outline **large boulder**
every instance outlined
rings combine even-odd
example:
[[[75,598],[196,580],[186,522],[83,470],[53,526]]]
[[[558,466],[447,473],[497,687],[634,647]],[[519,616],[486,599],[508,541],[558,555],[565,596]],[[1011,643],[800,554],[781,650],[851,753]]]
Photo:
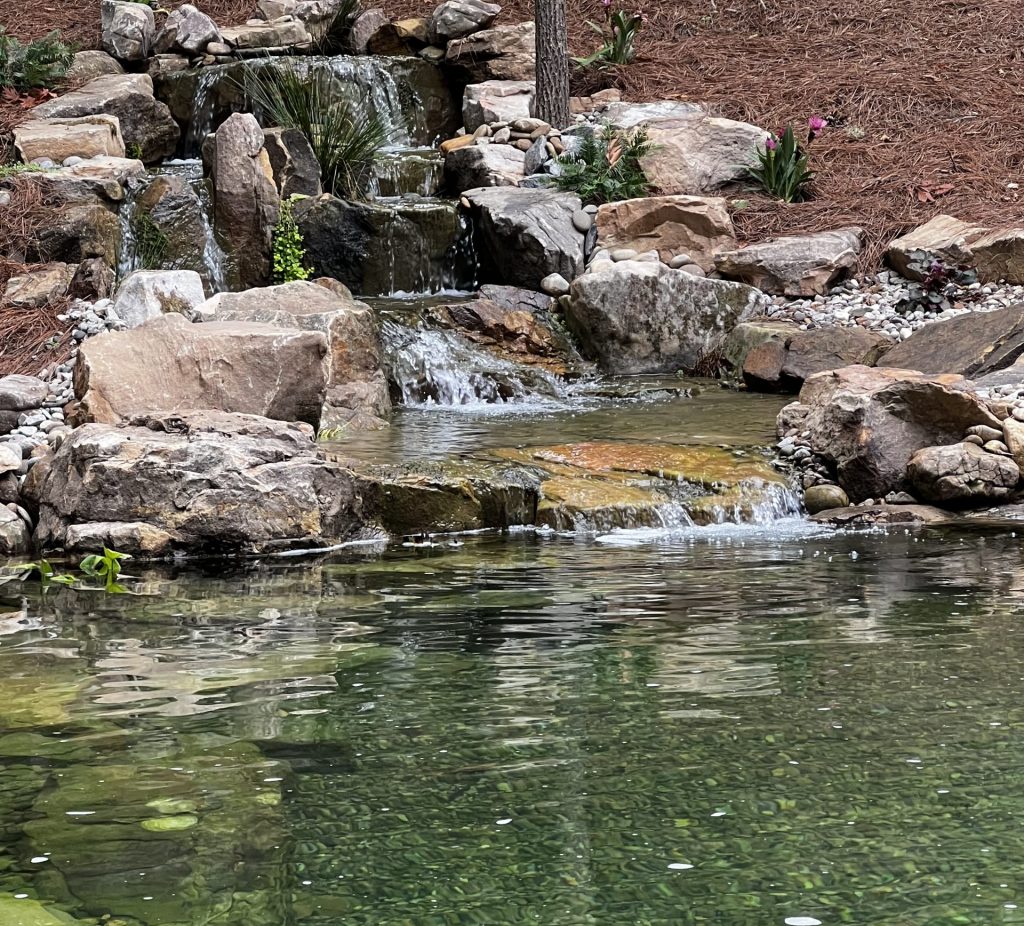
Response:
[[[77,271],[76,266],[59,262],[29,268],[8,280],[3,293],[3,303],[16,308],[40,308],[66,296]]]
[[[177,313],[165,314],[129,331],[107,333],[82,342],[74,372],[75,394],[80,403],[79,420],[116,423],[136,415],[158,411],[180,411],[199,408],[260,415],[270,418],[319,424],[327,386],[327,339],[321,332],[279,328],[259,323],[225,322],[193,324]]]
[[[129,152],[135,152],[145,163],[154,163],[174,155],[180,136],[180,131],[167,106],[154,98],[152,78],[145,74],[116,74],[98,77],[78,89],[41,104],[32,111],[35,119],[65,119],[104,114],[117,117],[124,142]],[[141,7],[133,3],[123,3],[118,6]]]
[[[1024,303],[991,312],[968,313],[950,319],[932,322],[916,330],[911,336],[888,352],[885,359],[886,365],[930,373],[958,373],[973,379],[986,376],[1012,366],[1024,355]]]
[[[75,430],[61,445],[39,490],[40,516],[36,538],[42,551],[87,552],[105,546],[129,553],[153,556],[179,553],[240,554],[323,546],[352,538],[361,528],[361,508],[351,473],[318,457],[310,426],[252,416],[200,411],[167,415],[147,415],[120,426],[88,424]]]
[[[118,119],[106,114],[67,119],[31,120],[16,127],[14,133],[16,150],[23,161],[28,162],[38,159],[47,158],[58,164],[71,157],[87,159],[98,156],[125,157],[126,150]]]
[[[312,146],[304,133],[296,129],[273,128],[264,130],[264,143],[280,198],[285,201],[293,196],[316,197],[322,196],[321,170]]]
[[[896,239],[889,246],[886,253],[887,262],[903,276],[920,281],[925,277],[921,270],[910,265],[915,262],[915,254],[919,252],[954,266],[973,264],[972,244],[987,233],[989,229],[964,222],[948,215],[938,215],[923,225]]]
[[[845,228],[840,230],[780,238],[717,254],[714,268],[725,278],[739,280],[769,293],[794,297],[807,297],[826,293],[836,281],[843,277],[855,266],[863,244],[863,231],[858,228]]]
[[[914,494],[923,501],[945,507],[963,507],[1000,502],[1008,498],[1015,490],[1020,478],[1020,470],[1016,462],[1008,457],[988,452],[972,443],[963,442],[955,444],[925,448],[914,454],[908,465],[908,478]]]
[[[156,21],[154,11],[146,4],[113,0],[102,0],[100,5],[101,23],[101,46],[103,50],[116,58],[126,61],[141,61],[147,58],[151,50],[156,30]]]
[[[672,372],[693,369],[710,352],[717,348],[732,327],[767,308],[767,297],[743,284],[704,278],[670,268],[659,262],[623,261],[584,274],[573,282],[566,318],[570,328],[582,342],[585,356],[595,360],[602,371],[612,375]]]
[[[736,239],[726,200],[718,197],[662,196],[618,201],[602,205],[597,212],[598,245],[610,249],[631,249],[641,253],[656,249],[661,260],[667,263],[679,255],[687,254],[705,271],[713,270],[715,254],[736,248]]]
[[[490,80],[466,86],[463,101],[463,121],[465,130],[471,134],[482,125],[500,121],[511,122],[517,119],[531,117],[535,95],[535,85],[533,81],[515,80]]]
[[[615,128],[634,129],[644,124],[655,149],[641,162],[647,178],[660,193],[698,195],[714,191],[726,183],[741,180],[756,162],[756,152],[768,137],[768,133],[754,125],[712,116],[695,104],[666,101],[650,104],[618,103],[606,107],[605,118]]]
[[[116,267],[122,244],[122,231],[117,214],[100,205],[88,205],[84,204],[65,207],[60,209],[30,244],[26,255],[29,262],[61,262],[76,264],[95,258],[101,259],[109,266]]]
[[[166,16],[164,28],[168,33],[172,32],[175,36],[174,46],[186,54],[193,56],[203,53],[210,42],[222,42],[221,34],[215,22],[207,15],[190,4],[184,4]]]
[[[188,270],[154,271],[139,270],[127,276],[118,288],[114,304],[115,315],[130,328],[135,328],[152,319],[168,313],[176,313],[192,320],[196,311],[205,301],[203,282],[198,273]]]
[[[308,46],[311,41],[311,35],[304,23],[297,20],[282,20],[260,23],[253,21],[243,25],[223,28],[221,32],[222,40],[232,48],[246,50],[276,48],[289,48],[295,46]]]
[[[535,44],[535,25],[532,21],[488,29],[448,44],[445,56],[445,66],[468,83],[477,83],[495,80],[502,81],[534,81],[536,65]]]
[[[486,144],[482,145],[470,144],[448,151],[445,160],[445,180],[447,188],[455,193],[482,187],[516,187],[526,175],[526,153],[509,145]]]
[[[263,130],[253,115],[238,113],[228,118],[215,133],[213,167],[215,227],[235,259],[234,271],[241,289],[262,285],[270,281],[272,234],[279,215],[280,203],[269,156],[265,148]]]
[[[1024,228],[1014,227],[1003,227],[992,230],[972,243],[973,264],[982,280],[989,281],[1005,281],[1012,284],[1024,284]]]
[[[37,187],[45,199],[61,202],[68,205],[98,205],[116,212],[126,197],[128,188],[146,177],[145,166],[137,159],[98,156],[70,166],[25,174],[25,179]]]
[[[429,32],[432,41],[442,44],[454,39],[459,39],[490,26],[501,11],[501,6],[495,3],[490,3],[485,0],[445,0],[432,14],[429,25]]]
[[[387,380],[382,368],[382,347],[376,318],[369,306],[355,300],[343,285],[334,281],[324,281],[325,286],[307,282],[296,282],[238,293],[220,293],[203,305],[203,312],[214,320],[258,322],[280,327],[323,332],[328,342],[328,371],[326,400],[321,425],[331,428],[342,426],[367,427],[378,426],[389,415],[390,407]]]
[[[97,50],[88,50],[75,53],[73,61],[65,76],[65,81],[69,87],[78,87],[98,77],[124,73],[124,68],[110,55],[103,51]]]
[[[516,188],[474,189],[464,194],[472,209],[482,276],[486,281],[539,290],[543,279],[551,274],[559,274],[568,282],[583,272],[585,236],[576,229],[572,221],[582,207],[580,199],[573,194],[552,191]]]
[[[813,375],[804,383],[798,402],[780,412],[780,431],[790,426],[807,435],[811,451],[835,468],[839,483],[853,502],[881,498],[904,487],[908,463],[913,455],[924,448],[959,442],[968,428],[978,425],[1001,426],[984,401],[973,393],[971,382],[956,374],[928,375],[913,371],[856,365]]]

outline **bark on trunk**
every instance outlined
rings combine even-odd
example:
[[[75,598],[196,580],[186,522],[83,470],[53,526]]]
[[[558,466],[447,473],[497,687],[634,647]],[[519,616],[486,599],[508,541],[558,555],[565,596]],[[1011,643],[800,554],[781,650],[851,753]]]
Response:
[[[536,92],[535,115],[559,129],[566,128],[570,123],[569,88],[569,63],[565,0],[537,0],[535,16],[536,28]]]

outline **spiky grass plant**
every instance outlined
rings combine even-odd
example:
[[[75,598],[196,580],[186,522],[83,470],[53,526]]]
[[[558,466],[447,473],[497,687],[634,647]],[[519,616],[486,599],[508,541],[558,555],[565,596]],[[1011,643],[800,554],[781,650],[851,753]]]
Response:
[[[366,196],[372,175],[374,156],[390,140],[391,130],[373,111],[357,111],[332,86],[330,74],[311,70],[306,74],[293,69],[281,70],[251,64],[245,75],[245,88],[248,99],[262,120],[278,127],[297,129],[308,139],[319,164],[323,189],[342,198],[358,199]]]
[[[601,130],[583,135],[574,151],[562,155],[558,160],[562,172],[553,179],[555,184],[560,190],[577,193],[586,205],[596,205],[646,196],[652,187],[641,165],[642,159],[654,151],[656,146],[650,141],[647,129],[642,126],[632,131],[617,130],[605,125]]]
[[[331,10],[327,17],[310,28],[313,48],[317,54],[327,56],[342,54],[350,51],[349,44],[352,24],[360,11],[360,0],[341,0]]]

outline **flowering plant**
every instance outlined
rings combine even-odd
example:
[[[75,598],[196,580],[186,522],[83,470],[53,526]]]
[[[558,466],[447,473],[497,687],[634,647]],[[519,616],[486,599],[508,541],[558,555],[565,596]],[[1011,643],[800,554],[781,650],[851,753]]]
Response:
[[[601,47],[590,56],[574,59],[581,67],[618,65],[631,63],[636,55],[634,44],[636,36],[647,20],[645,14],[640,11],[627,12],[622,10],[612,12],[612,0],[601,0],[604,16],[604,22],[600,24],[588,21],[587,25],[605,40]]]
[[[805,199],[807,195],[807,186],[816,174],[810,170],[808,156],[799,142],[792,126],[788,126],[780,135],[770,134],[757,154],[758,164],[748,169],[748,176],[764,191],[789,203]],[[811,143],[827,126],[826,120],[814,115],[808,122],[807,144]]]

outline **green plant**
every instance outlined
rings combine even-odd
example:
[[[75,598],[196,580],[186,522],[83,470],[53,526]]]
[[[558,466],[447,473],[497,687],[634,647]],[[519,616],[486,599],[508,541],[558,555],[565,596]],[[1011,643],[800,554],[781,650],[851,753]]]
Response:
[[[53,168],[45,168],[35,164],[15,163],[0,165],[0,179],[4,179],[26,173],[32,173],[43,172]]]
[[[143,160],[143,149],[140,143],[134,142],[127,146],[126,154],[128,158],[139,160]]]
[[[920,282],[911,283],[908,288],[908,295],[897,304],[896,310],[902,314],[908,314],[919,309],[927,313],[939,313],[953,307],[954,301],[962,289],[976,283],[979,278],[975,269],[965,266],[953,266],[923,250],[913,250],[908,256],[908,270],[914,275],[922,278]]]
[[[572,59],[583,68],[630,64],[634,60],[636,53],[634,45],[636,37],[647,20],[642,12],[611,11],[611,0],[603,0],[602,5],[605,12],[605,22],[598,24],[587,20],[587,25],[603,38],[603,44],[591,55]]]
[[[80,585],[83,577],[103,581],[102,590],[112,593],[125,592],[125,587],[117,582],[121,574],[121,561],[132,558],[128,555],[104,547],[102,553],[88,556],[81,561],[79,569],[83,576],[77,576],[71,573],[57,573],[49,561],[44,558],[39,560],[0,569],[0,584],[16,580],[26,581],[34,575],[38,575],[41,589],[45,594],[53,584],[94,590],[98,586]]]
[[[317,442],[330,442],[338,440],[345,433],[346,429],[343,425],[336,427],[323,428],[319,430],[317,437]]]
[[[763,191],[789,204],[808,198],[808,184],[814,179],[815,173],[809,169],[809,157],[799,142],[792,126],[788,126],[780,137],[770,133],[763,146],[757,150],[757,165],[748,169],[748,177]],[[808,143],[812,142],[827,123],[818,117],[812,117],[809,122]]]
[[[166,234],[155,222],[150,214],[143,210],[137,208],[131,219],[131,226],[135,238],[139,262],[142,269],[149,270],[161,269],[165,263],[170,244]]]
[[[304,75],[293,69],[281,70],[251,65],[245,73],[245,92],[261,118],[279,127],[298,129],[307,137],[320,166],[322,183],[326,191],[344,198],[361,198],[366,195],[372,175],[375,154],[390,140],[390,130],[373,111],[355,109],[337,93],[329,73],[311,70]]]
[[[325,19],[312,25],[310,29],[313,48],[316,54],[329,56],[343,53],[349,50],[349,42],[352,24],[360,10],[360,0],[340,0]]]
[[[63,79],[74,59],[74,51],[72,47],[62,42],[58,32],[54,31],[45,37],[24,45],[0,28],[0,87],[24,91],[41,88],[52,89]]]
[[[642,126],[632,131],[615,130],[605,125],[601,130],[582,135],[575,149],[560,156],[557,162],[561,172],[552,179],[557,189],[577,193],[586,205],[594,205],[646,196],[652,187],[641,165],[642,159],[654,151],[656,147],[650,141],[647,128]]]
[[[293,208],[296,196],[281,202],[279,217],[273,232],[273,247],[272,258],[274,283],[283,283],[308,280],[312,272],[305,264],[306,253],[301,232],[295,219]]]

